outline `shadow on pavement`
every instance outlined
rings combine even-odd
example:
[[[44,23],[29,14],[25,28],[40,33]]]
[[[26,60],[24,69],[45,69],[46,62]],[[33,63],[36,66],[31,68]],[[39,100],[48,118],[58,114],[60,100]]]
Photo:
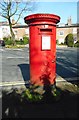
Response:
[[[79,77],[78,72],[76,71],[73,71],[73,69],[76,70],[74,69],[78,66],[71,64],[73,63],[67,62],[69,61],[64,61],[61,59],[62,60],[58,59],[57,58],[56,68],[56,72],[58,76],[60,76],[66,80],[70,82],[77,84],[75,83],[78,82],[77,77]],[[18,65],[21,71],[23,78],[25,82],[29,80],[30,80],[30,65],[28,64],[20,64]],[[74,78],[76,78],[75,82],[74,79]],[[68,66],[69,64],[70,66],[71,67]],[[62,63],[62,64],[61,65],[61,63]],[[73,81],[74,82],[72,82],[72,81]]]
[[[19,67],[21,71],[23,78],[25,82],[29,80],[30,80],[30,68],[29,64],[18,64]]]
[[[76,64],[70,63],[72,62],[66,59],[58,58],[57,57],[56,67],[56,71],[58,76],[60,76],[66,80],[73,83],[78,82],[77,76],[78,77],[79,77],[78,70],[78,66]]]

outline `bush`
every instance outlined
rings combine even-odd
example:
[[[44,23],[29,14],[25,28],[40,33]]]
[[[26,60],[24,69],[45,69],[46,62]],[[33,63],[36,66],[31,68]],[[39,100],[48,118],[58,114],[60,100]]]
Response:
[[[20,40],[15,40],[15,45],[25,45],[29,43],[29,39],[26,35],[25,37],[24,35],[23,40],[22,39]],[[5,43],[5,45],[12,45],[13,44],[13,40],[12,42],[11,37],[4,37],[3,39]]]
[[[25,45],[29,43],[29,38],[26,36],[24,36],[23,39],[17,40],[16,39],[16,44],[19,45]]]
[[[71,33],[67,35],[65,39],[65,44],[69,47],[73,47],[74,43],[73,33],[72,35]]]
[[[26,36],[24,36],[23,39],[24,45],[29,43],[29,38]]]
[[[5,43],[5,45],[11,45],[12,43],[11,37],[4,37],[3,39]]]
[[[21,40],[17,40],[15,41],[16,45],[23,45],[23,42],[19,41]]]
[[[56,40],[56,44],[58,45],[59,44],[59,40]]]
[[[74,45],[74,47],[79,47],[79,39]]]
[[[64,42],[63,44],[62,41],[60,45],[64,45]]]

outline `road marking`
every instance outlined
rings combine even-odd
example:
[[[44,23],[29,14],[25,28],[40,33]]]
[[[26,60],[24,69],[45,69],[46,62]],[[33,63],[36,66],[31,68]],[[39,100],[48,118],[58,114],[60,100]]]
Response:
[[[56,80],[56,82],[65,82],[63,81],[72,82],[78,81],[79,83],[79,77],[75,77],[67,78],[63,78],[60,76],[58,76]]]
[[[2,49],[0,49],[0,51],[5,51]]]
[[[19,51],[23,51],[23,49],[13,49],[11,50]]]
[[[8,82],[0,82],[0,87],[4,87],[3,86],[5,87],[8,86],[21,85],[29,84],[30,83],[29,79],[28,81],[20,81]],[[57,84],[59,82],[75,82],[76,79],[76,83],[79,79],[79,76],[77,79],[76,77],[72,78],[67,78],[67,81],[65,77],[65,79],[60,76],[59,75],[56,79]]]
[[[2,98],[2,95],[0,95],[0,98]],[[2,102],[2,101],[1,100],[1,102]]]
[[[5,48],[5,50],[11,50],[20,51],[24,51],[23,49],[19,49],[17,48],[18,49],[13,48],[15,49],[11,48]]]
[[[24,57],[7,57],[7,59],[12,59],[10,58],[14,59],[12,58],[16,59],[15,58],[19,59],[22,58],[26,58]]]
[[[7,86],[11,86],[18,85],[22,85],[29,84],[29,81],[24,81],[26,82],[22,81],[16,81],[12,82],[0,82],[0,87]]]

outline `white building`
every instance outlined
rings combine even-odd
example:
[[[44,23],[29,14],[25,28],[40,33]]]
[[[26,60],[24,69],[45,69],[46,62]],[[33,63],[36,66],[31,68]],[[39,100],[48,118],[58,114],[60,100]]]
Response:
[[[5,24],[0,24],[0,38],[2,41],[4,37],[6,37],[10,36],[10,30],[9,25]]]

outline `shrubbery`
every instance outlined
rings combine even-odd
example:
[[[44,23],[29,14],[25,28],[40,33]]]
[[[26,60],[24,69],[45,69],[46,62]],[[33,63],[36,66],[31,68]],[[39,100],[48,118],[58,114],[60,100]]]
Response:
[[[79,47],[79,39],[74,45],[74,47]]]
[[[15,40],[15,45],[25,45],[29,43],[29,38],[26,36],[24,36],[23,39],[17,40]],[[12,42],[11,37],[4,37],[3,40],[5,41],[5,45],[12,45],[13,44],[13,40]]]
[[[23,38],[24,45],[29,43],[29,37],[25,36]]]
[[[65,39],[65,44],[69,47],[73,47],[74,43],[73,33],[72,35],[71,33],[67,35]]]
[[[5,43],[5,45],[11,45],[12,43],[11,37],[4,37],[3,39]]]
[[[56,44],[58,45],[59,44],[59,40],[56,40]]]

